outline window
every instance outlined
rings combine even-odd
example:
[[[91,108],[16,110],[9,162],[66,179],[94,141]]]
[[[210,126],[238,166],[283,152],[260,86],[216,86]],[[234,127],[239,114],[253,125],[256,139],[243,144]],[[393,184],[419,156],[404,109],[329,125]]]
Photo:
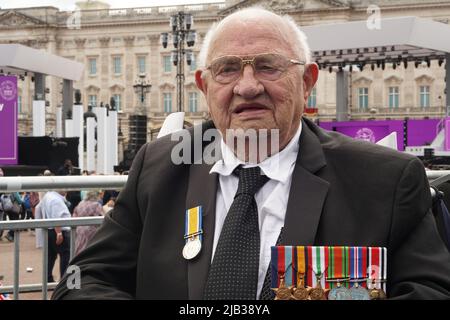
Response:
[[[17,100],[17,110],[18,114],[22,113],[22,96],[20,95],[18,95]]]
[[[113,60],[113,64],[114,74],[121,74],[122,70],[121,69],[121,57],[114,57]]]
[[[192,112],[197,112],[197,92],[190,92],[189,95],[189,111]]]
[[[121,99],[121,95],[119,94],[115,94],[114,93],[113,98],[115,101],[115,108],[117,111],[121,111],[122,110]]]
[[[196,62],[196,58],[194,54],[192,54],[191,65],[190,63],[189,70],[193,72],[196,71],[197,67]]]
[[[397,109],[399,106],[399,87],[389,87],[389,108],[392,109]]]
[[[166,112],[170,113],[172,110],[172,94],[170,93],[165,93],[163,94],[164,106],[164,112]]]
[[[308,105],[307,103],[308,108],[316,108],[316,88],[313,88],[308,98]]]
[[[139,57],[138,58],[138,70],[139,74],[146,73],[146,58],[143,56]]]
[[[92,107],[96,107],[97,105],[97,96],[95,95],[89,95],[88,98],[88,104],[92,106]]]
[[[96,75],[97,73],[97,63],[96,65],[97,59],[95,58],[90,58],[89,61],[89,74],[92,75]]]
[[[366,87],[362,88],[358,88],[359,108],[361,110],[367,110],[368,108],[368,88]]]
[[[430,107],[430,87],[428,86],[420,86],[420,106],[421,108],[425,108]]]
[[[163,68],[164,72],[171,72],[172,63],[171,61],[171,57],[169,56],[164,56],[163,59]]]

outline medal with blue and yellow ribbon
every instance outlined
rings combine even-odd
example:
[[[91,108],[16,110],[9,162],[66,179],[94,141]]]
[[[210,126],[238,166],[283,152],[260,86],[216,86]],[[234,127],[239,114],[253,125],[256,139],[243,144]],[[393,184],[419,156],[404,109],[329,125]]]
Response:
[[[203,232],[202,227],[202,209],[201,205],[193,208],[186,210],[185,225],[185,233],[184,237],[185,241],[185,245],[182,252],[184,259],[190,260],[194,258],[198,255],[201,250],[202,244],[202,236]]]

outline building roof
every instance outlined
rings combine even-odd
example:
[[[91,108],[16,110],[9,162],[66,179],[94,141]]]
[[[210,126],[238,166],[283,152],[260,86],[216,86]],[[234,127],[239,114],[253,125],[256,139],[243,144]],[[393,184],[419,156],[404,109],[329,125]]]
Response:
[[[316,62],[326,65],[336,65],[347,62],[356,63],[363,61],[367,62],[384,61],[431,59],[443,59],[446,53],[450,53],[450,32],[450,26],[442,23],[431,20],[414,17],[380,19],[378,24],[374,21],[369,20],[311,26],[304,26],[302,29],[307,35],[313,58]]]
[[[84,68],[83,64],[56,55],[50,54],[44,51],[35,49],[19,44],[0,44],[0,67],[3,71],[4,74],[8,72],[15,73],[28,72],[39,73],[47,75],[54,76],[68,80],[78,81],[81,77]]]

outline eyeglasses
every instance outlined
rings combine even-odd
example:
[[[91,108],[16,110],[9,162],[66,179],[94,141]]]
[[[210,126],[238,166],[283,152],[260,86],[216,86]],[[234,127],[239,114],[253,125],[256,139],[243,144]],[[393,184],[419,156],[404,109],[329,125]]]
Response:
[[[292,59],[290,59],[280,54],[266,53],[256,55],[251,59],[244,59],[238,56],[229,55],[220,57],[212,61],[210,65],[206,69],[210,70],[213,78],[217,82],[223,84],[227,84],[239,79],[244,67],[248,64],[253,66],[255,79],[262,80],[274,81],[279,79],[286,74],[286,72],[291,65],[305,65],[305,62]]]

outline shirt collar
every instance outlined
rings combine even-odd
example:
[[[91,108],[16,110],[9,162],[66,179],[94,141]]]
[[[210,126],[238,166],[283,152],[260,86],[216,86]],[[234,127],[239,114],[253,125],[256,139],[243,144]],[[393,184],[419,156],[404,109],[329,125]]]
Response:
[[[259,166],[265,175],[271,179],[284,183],[288,181],[291,172],[290,168],[296,161],[299,148],[299,139],[302,129],[302,121],[300,123],[296,133],[285,148],[278,153],[269,157],[256,166]],[[213,166],[210,171],[210,173],[217,173],[223,176],[227,176],[231,175],[237,166],[241,165],[245,168],[249,167],[253,167],[256,165],[250,165],[237,158],[223,140],[222,138],[220,142],[221,145],[222,159],[218,160]]]

